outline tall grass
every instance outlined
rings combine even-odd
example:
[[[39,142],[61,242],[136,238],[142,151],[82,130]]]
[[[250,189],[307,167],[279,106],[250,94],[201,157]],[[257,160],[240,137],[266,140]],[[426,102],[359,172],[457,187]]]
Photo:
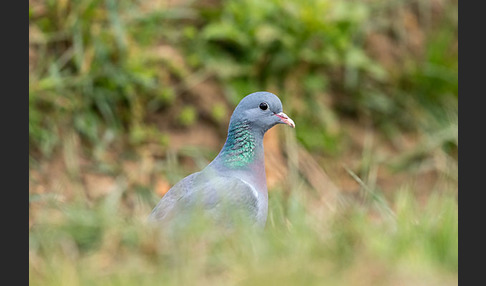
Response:
[[[154,200],[145,203],[140,197],[136,199],[135,207],[129,212],[124,205],[128,190],[121,188],[89,207],[84,201],[64,204],[55,201],[47,202],[45,208],[37,214],[38,220],[30,232],[29,245],[29,272],[31,285],[277,285],[417,285],[453,285],[457,283],[458,228],[457,203],[453,197],[437,193],[424,205],[420,205],[406,188],[399,190],[393,198],[395,220],[390,220],[376,213],[372,206],[353,202],[335,212],[328,211],[325,206],[304,195],[308,190],[302,189],[293,195],[287,204],[277,189],[270,193],[270,212],[266,229],[262,232],[249,228],[237,228],[230,232],[206,228],[202,222],[194,220],[189,231],[172,237],[160,230],[144,224]]]

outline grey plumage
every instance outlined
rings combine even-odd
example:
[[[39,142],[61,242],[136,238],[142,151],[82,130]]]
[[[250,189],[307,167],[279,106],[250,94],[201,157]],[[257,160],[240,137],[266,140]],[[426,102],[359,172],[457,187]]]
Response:
[[[151,221],[163,224],[174,220],[183,221],[189,218],[192,211],[199,210],[217,224],[232,225],[236,219],[241,218],[260,227],[264,227],[267,218],[268,200],[263,151],[263,137],[266,131],[277,124],[283,123],[295,128],[294,122],[282,111],[281,101],[274,94],[266,92],[255,92],[242,99],[234,111],[230,121],[226,142],[217,157],[205,168],[201,171],[187,176],[172,187],[164,196],[154,208],[149,218]]]

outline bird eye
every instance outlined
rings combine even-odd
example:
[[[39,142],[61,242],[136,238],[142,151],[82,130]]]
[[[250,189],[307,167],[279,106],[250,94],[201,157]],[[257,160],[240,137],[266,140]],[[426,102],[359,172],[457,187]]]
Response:
[[[266,102],[262,102],[261,104],[260,102],[259,108],[263,110],[267,110],[268,108],[268,104]]]

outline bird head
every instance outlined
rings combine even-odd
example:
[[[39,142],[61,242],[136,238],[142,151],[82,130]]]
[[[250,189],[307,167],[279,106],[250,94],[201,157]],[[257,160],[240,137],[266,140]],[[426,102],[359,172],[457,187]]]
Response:
[[[282,104],[279,98],[271,92],[255,92],[244,97],[237,106],[231,118],[231,122],[241,122],[245,121],[249,122],[252,127],[260,129],[265,132],[277,124],[286,124],[295,129],[295,124],[293,120],[283,112]]]

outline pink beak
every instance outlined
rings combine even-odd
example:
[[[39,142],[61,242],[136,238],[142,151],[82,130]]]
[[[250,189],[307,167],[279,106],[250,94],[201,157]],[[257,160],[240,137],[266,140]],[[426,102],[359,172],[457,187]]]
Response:
[[[280,118],[282,122],[288,125],[293,128],[295,128],[295,124],[293,120],[284,113],[282,112],[275,114],[276,116]]]

